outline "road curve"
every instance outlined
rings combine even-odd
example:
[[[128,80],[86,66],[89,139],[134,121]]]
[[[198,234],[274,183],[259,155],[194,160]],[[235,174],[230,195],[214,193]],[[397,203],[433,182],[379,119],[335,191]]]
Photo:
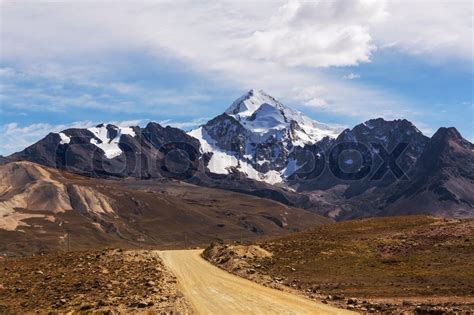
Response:
[[[324,304],[315,302],[299,296],[266,287],[231,274],[205,261],[200,255],[203,250],[172,250],[159,252],[166,266],[174,273],[178,280],[178,284],[184,296],[197,314],[223,314],[227,315],[244,314],[355,314],[346,310],[340,309]]]

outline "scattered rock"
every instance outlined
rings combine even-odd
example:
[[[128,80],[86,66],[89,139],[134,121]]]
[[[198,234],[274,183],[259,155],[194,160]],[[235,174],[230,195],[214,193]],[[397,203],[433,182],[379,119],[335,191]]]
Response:
[[[347,300],[347,304],[354,305],[358,303],[358,300],[354,298],[350,298]]]
[[[80,306],[80,310],[83,311],[92,309],[95,306],[91,303],[83,302]]]
[[[100,300],[97,304],[97,306],[102,307],[109,305],[108,301],[102,300]]]
[[[164,267],[155,252],[143,250],[125,251],[112,250],[98,251],[92,251],[62,252],[0,260],[0,286],[9,288],[0,292],[1,307],[0,314],[59,313],[80,312],[88,313],[106,309],[105,314],[136,312],[136,308],[146,308],[151,313],[162,314],[162,307],[183,310],[183,297],[178,291],[175,278]],[[160,305],[155,301],[161,301],[164,305]],[[90,262],[90,266],[86,266],[86,262]]]
[[[136,302],[136,306],[139,308],[145,308],[147,307],[149,302],[147,301],[141,300],[143,301],[140,301]]]

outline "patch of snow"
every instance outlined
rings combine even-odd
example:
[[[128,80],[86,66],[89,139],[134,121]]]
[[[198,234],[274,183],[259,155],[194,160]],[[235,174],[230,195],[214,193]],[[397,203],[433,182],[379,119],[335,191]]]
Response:
[[[71,140],[69,136],[68,136],[62,132],[60,132],[59,135],[61,139],[60,144],[69,144]]]
[[[369,129],[373,129],[374,127],[371,123],[370,121],[367,121],[363,124]]]
[[[110,137],[109,132],[106,126],[103,124],[92,128],[88,128],[89,131],[93,133],[95,137],[89,141],[104,151],[106,158],[111,159],[116,157],[122,154],[122,151],[119,146],[121,135],[129,135],[135,138],[136,134],[131,127],[123,127],[111,126],[116,132],[116,136],[113,138]]]
[[[259,174],[260,179],[272,185],[280,183],[283,181],[282,178],[281,174],[277,171],[273,170],[271,170],[264,174]]]
[[[215,145],[215,142],[202,127],[200,127],[191,131],[187,134],[199,140],[201,145],[200,151],[203,153],[213,152],[213,147],[211,143]]]
[[[212,153],[212,156],[207,166],[210,172],[217,174],[229,174],[233,168],[247,175],[248,178],[273,184],[282,182],[281,174],[275,171],[270,171],[264,174],[259,172],[252,167],[252,165],[240,160],[231,153],[220,149],[217,145],[215,140],[201,127],[194,129],[187,134],[199,140],[201,145],[201,153]]]
[[[288,163],[286,167],[286,168],[281,171],[283,177],[286,178],[290,176],[295,173],[298,169],[302,167],[298,165],[296,160],[294,159],[289,159]]]
[[[264,102],[253,114],[252,119],[241,120],[243,126],[255,133],[265,133],[272,129],[275,130],[280,130],[286,128],[287,124],[284,117],[280,111],[276,108]]]
[[[206,131],[201,127],[198,128],[188,133],[191,136],[199,140],[201,145],[201,153],[212,153],[212,156],[207,166],[212,173],[221,174],[229,174],[230,168],[237,167],[239,163],[238,159],[234,156],[223,151],[219,149],[214,139],[211,138]]]
[[[261,166],[262,165],[266,163],[270,163],[270,161],[266,159],[261,159],[263,160],[259,160],[258,159],[257,164]]]

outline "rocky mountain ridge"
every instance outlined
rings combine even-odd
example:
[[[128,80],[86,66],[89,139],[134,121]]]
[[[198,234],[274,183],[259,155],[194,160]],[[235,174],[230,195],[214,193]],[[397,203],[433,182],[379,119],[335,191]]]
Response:
[[[369,216],[392,215],[399,213],[431,213],[428,205],[435,205],[433,213],[465,217],[474,215],[472,196],[473,151],[471,143],[463,138],[455,128],[441,128],[431,139],[422,134],[412,123],[404,119],[389,121],[379,118],[369,120],[350,129],[342,130],[314,121],[302,114],[287,107],[262,91],[251,90],[237,100],[224,112],[198,128],[189,132],[151,122],[145,127],[123,127],[102,124],[89,129],[68,129],[58,133],[52,133],[26,149],[8,157],[8,161],[24,160],[93,177],[152,179],[175,179],[203,186],[240,192],[276,200],[287,205],[308,209],[338,220]]]
[[[207,166],[211,172],[221,174],[228,174],[233,171],[245,172],[249,178],[273,184],[281,183],[294,171],[290,155],[296,147],[302,147],[307,144],[313,144],[325,138],[336,138],[341,129],[320,123],[286,106],[262,91],[252,90],[236,100],[225,112],[198,128],[187,133],[200,140],[202,153],[212,153],[211,158]]]
[[[41,140],[22,151],[11,155],[10,160],[25,160],[35,162],[46,166],[69,170],[89,176],[101,177],[106,176],[118,177],[157,178],[174,174],[178,177],[187,175],[171,170],[175,166],[179,168],[180,152],[187,154],[186,161],[181,162],[188,165],[186,171],[188,175],[194,171],[197,161],[191,166],[187,164],[190,158],[198,159],[199,142],[178,128],[164,127],[151,121],[144,129],[137,126],[129,127],[120,127],[110,124],[101,124],[93,128],[83,129],[74,128],[65,130],[59,133],[51,133]],[[165,157],[170,149],[175,149],[174,161],[166,161]]]

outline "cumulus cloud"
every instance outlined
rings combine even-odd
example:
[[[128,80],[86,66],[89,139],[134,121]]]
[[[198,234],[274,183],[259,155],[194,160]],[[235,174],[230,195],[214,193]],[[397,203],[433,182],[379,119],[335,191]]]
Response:
[[[268,60],[288,66],[298,66],[321,67],[356,65],[361,62],[369,62],[371,53],[375,49],[369,29],[372,24],[382,20],[386,15],[384,2],[370,1],[290,1],[279,8],[278,12],[270,20],[266,29],[255,31],[249,40],[249,53],[254,54],[257,59]]]
[[[118,93],[139,99],[143,111],[162,112],[165,106],[181,104],[192,111],[192,104],[198,101],[205,101],[207,96],[197,92],[183,94],[179,91],[153,91],[135,84],[103,80],[103,72],[113,69],[109,64],[106,70],[101,66],[118,53],[136,52],[162,60],[171,60],[178,63],[181,70],[195,73],[221,86],[242,90],[258,86],[280,98],[341,115],[383,115],[387,113],[409,111],[400,99],[377,87],[361,85],[357,82],[329,76],[318,68],[353,65],[369,62],[379,48],[398,49],[410,54],[422,54],[428,58],[450,57],[465,58],[472,62],[472,6],[470,2],[450,2],[362,0],[354,1],[339,0],[327,1],[266,1],[200,2],[184,1],[126,1],[114,3],[85,1],[66,3],[62,2],[6,1],[1,3],[1,19],[2,61],[23,69],[36,69],[45,76],[56,77],[56,83],[67,77],[81,85]],[[17,107],[65,109],[69,106],[136,112],[137,108],[130,100],[104,99],[88,94],[79,97],[68,95],[59,100],[50,93],[51,85],[39,90],[17,91],[31,93],[40,92],[49,106],[39,103],[20,102]],[[0,75],[12,75],[7,68]]]
[[[293,92],[294,98],[302,103],[306,106],[314,108],[325,108],[328,104],[326,100],[322,99],[322,94],[323,96],[325,87],[321,86],[307,86],[305,87],[297,87],[293,88]]]
[[[242,1],[210,3],[187,1],[172,2],[124,1],[111,5],[105,2],[76,2],[70,3],[23,1],[2,1],[2,58],[32,60],[83,56],[134,49],[144,50],[156,54],[168,55],[196,62],[207,63],[219,68],[219,63],[229,58],[234,59],[259,57],[288,65],[327,66],[352,64],[367,61],[376,46],[396,45],[415,53],[447,53],[460,54],[472,59],[472,6],[470,1],[457,1],[453,2],[364,0],[350,1],[339,0],[327,1],[286,1],[279,0],[250,3]]]

